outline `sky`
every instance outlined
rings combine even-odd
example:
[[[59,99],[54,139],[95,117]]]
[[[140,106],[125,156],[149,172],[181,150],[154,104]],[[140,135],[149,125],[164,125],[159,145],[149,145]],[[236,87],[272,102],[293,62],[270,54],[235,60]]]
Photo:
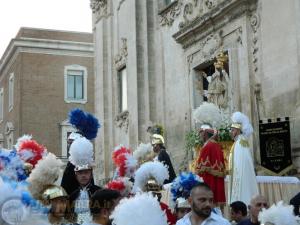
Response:
[[[92,12],[89,5],[91,0],[0,0],[0,58],[1,58],[11,39],[15,37],[18,31],[22,27],[30,27],[47,29],[64,30],[71,31],[92,32]]]

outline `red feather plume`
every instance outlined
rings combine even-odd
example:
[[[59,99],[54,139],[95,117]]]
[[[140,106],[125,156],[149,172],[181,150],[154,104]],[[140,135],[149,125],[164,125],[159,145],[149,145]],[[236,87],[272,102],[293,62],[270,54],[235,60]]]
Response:
[[[123,181],[119,180],[112,180],[114,181],[109,181],[111,182],[107,183],[106,187],[109,189],[116,190],[120,192],[121,192],[125,189],[125,185]]]
[[[128,154],[128,153],[124,154],[123,154],[118,157],[118,161],[119,163],[118,167],[119,175],[120,176],[122,177],[126,175],[127,165],[126,167],[126,162]]]
[[[18,152],[22,159],[22,155],[26,155],[26,152],[30,152],[32,155],[33,156],[28,159],[25,159],[25,161],[33,165],[34,168],[35,166],[40,159],[42,159],[43,156],[46,152],[46,148],[43,146],[39,144],[34,140],[26,140],[20,144],[20,147]],[[23,159],[24,161],[24,158]]]
[[[117,166],[121,166],[119,165],[123,164],[124,159],[123,159],[122,155],[127,154],[131,154],[131,153],[130,149],[127,148],[123,146],[120,146],[117,150],[116,148],[112,154],[112,159],[114,163]]]

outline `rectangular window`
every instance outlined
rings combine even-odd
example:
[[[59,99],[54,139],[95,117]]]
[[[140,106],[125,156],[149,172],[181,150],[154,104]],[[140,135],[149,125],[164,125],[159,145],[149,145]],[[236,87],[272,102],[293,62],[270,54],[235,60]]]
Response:
[[[68,99],[77,100],[82,100],[84,95],[84,81],[83,77],[84,75],[84,71],[80,70],[68,70],[67,73],[67,97]]]
[[[9,110],[10,112],[13,108],[14,98],[14,74],[12,73],[9,78]]]
[[[3,113],[4,101],[3,92],[4,94],[3,89],[2,87],[0,90],[0,121],[4,120],[3,119]]]
[[[127,74],[126,67],[124,67],[124,68],[118,71],[118,77],[119,85],[118,83],[119,89],[119,108],[120,112],[127,110]]]

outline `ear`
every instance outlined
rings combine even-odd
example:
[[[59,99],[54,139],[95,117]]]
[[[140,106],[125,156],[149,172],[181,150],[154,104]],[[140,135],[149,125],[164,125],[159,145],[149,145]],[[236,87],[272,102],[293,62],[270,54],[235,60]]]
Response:
[[[102,214],[104,218],[109,218],[110,214],[109,216],[109,210],[105,208],[106,209],[102,209]]]
[[[188,201],[191,207],[192,204],[192,197],[190,196],[188,197]]]

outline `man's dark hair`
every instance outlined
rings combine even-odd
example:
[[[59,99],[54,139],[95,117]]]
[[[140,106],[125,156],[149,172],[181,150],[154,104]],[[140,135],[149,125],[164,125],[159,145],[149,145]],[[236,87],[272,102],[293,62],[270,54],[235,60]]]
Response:
[[[121,195],[118,191],[109,189],[100,189],[102,190],[98,190],[92,195],[90,205],[90,210],[92,215],[94,216],[98,214],[100,214],[102,209],[111,209],[114,205],[114,201],[112,201],[121,197]]]
[[[193,192],[193,191],[198,188],[202,188],[208,191],[212,191],[210,187],[209,188],[209,184],[208,186],[207,184],[203,182],[200,182],[196,184],[192,187],[190,194],[191,196]]]
[[[245,203],[241,201],[234,201],[236,202],[232,202],[230,205],[231,209],[236,213],[238,213],[240,211],[242,215],[242,216],[246,216],[247,214],[247,207]]]

